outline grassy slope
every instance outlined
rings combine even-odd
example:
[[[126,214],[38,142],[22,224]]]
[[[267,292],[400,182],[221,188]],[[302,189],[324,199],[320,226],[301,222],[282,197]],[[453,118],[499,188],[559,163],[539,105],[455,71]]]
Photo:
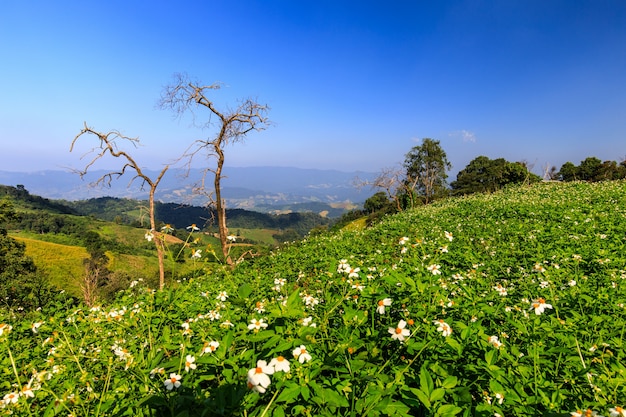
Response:
[[[72,295],[78,296],[80,292],[79,280],[84,274],[83,260],[88,259],[89,255],[84,247],[65,245],[37,240],[23,237],[19,235],[11,235],[17,240],[23,242],[26,246],[26,255],[32,258],[39,271],[43,272],[51,279],[51,283],[59,288],[63,288]]]
[[[315,411],[324,409],[325,400],[307,400],[328,392],[315,388],[324,385],[352,401],[325,415],[361,415],[381,403],[381,412],[401,401],[423,411],[414,390],[423,389],[423,373],[431,375],[438,387],[449,376],[458,379],[458,389],[444,389],[439,404],[458,404],[478,415],[567,415],[578,408],[597,407],[604,416],[610,406],[624,405],[624,347],[626,275],[626,181],[598,184],[540,184],[491,194],[452,199],[389,217],[373,228],[311,238],[277,251],[275,255],[243,263],[233,271],[184,282],[171,292],[128,292],[112,309],[139,304],[145,309],[113,328],[111,337],[121,337],[136,360],[129,373],[113,358],[117,371],[112,381],[122,388],[118,403],[136,403],[141,396],[132,397],[142,384],[154,386],[155,398],[162,390],[162,379],[151,380],[147,373],[156,366],[166,366],[165,375],[180,369],[179,355],[200,351],[205,340],[219,340],[230,370],[200,362],[196,373],[184,373],[183,387],[189,395],[230,396],[242,391],[248,416],[260,416],[271,396],[259,396],[244,389],[246,370],[258,360],[291,353],[292,347],[307,343],[314,361],[301,367],[293,360],[294,374],[314,385],[299,397],[298,380],[284,382],[295,396],[282,400],[285,407],[304,404]],[[88,317],[78,329],[90,344],[105,346],[93,367],[105,362],[112,342],[91,331],[107,324]],[[411,337],[402,344],[390,339],[388,328],[395,327],[400,319],[414,320]],[[216,307],[216,293],[226,289],[231,296],[220,308],[221,320],[195,320]],[[529,300],[544,297],[555,307],[542,315],[534,315]],[[351,280],[336,269],[341,258],[362,270]],[[250,318],[263,317],[270,325],[258,335],[247,328]],[[273,288],[278,277],[287,280],[282,296],[291,296],[286,310]],[[443,318],[454,329],[450,337],[441,337],[432,321]],[[394,300],[385,315],[375,313],[376,302],[386,296]],[[299,295],[305,293],[319,297],[320,303],[313,308],[303,307]],[[487,404],[484,395],[506,394],[504,404]],[[181,323],[191,323],[194,337],[181,336]],[[497,350],[486,341],[496,334],[505,345]],[[598,394],[590,389],[587,372],[602,389]],[[303,327],[300,321],[310,315],[318,327]],[[142,332],[139,344],[128,338],[129,331]],[[263,301],[267,311],[260,316],[252,307]],[[493,288],[500,283],[510,291],[505,297]],[[236,325],[229,331],[219,325],[224,318]],[[427,267],[438,264],[442,275],[433,274]],[[142,341],[148,337],[153,350],[148,353]],[[173,358],[170,362],[159,359],[155,352]],[[183,396],[172,395],[165,398],[183,402]],[[365,286],[361,291],[351,286],[357,281]],[[154,328],[154,334],[145,334],[144,327]],[[182,342],[187,344],[185,353],[179,351]],[[405,245],[398,243],[403,236],[409,239]],[[446,238],[446,230],[454,235],[451,241]],[[191,387],[203,387],[192,394]]]

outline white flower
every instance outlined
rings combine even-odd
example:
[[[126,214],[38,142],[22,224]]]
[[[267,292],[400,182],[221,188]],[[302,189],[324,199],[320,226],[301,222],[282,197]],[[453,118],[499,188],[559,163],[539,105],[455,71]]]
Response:
[[[264,322],[264,319],[251,319],[249,326],[248,324],[248,329],[257,331],[261,329],[262,328],[267,328],[268,324]]]
[[[407,237],[402,237],[401,239],[400,237],[399,243],[400,245],[404,245],[408,242],[409,242],[410,239]]]
[[[495,336],[490,336],[488,339],[488,343],[492,345],[497,348],[499,348],[503,346],[503,343],[500,341],[499,340],[498,336],[493,335]]]
[[[407,322],[403,320],[400,320],[396,328],[388,328],[388,332],[391,334],[391,338],[400,341],[398,342],[403,342],[407,336],[408,337],[409,337],[411,333],[409,329],[406,328]]]
[[[228,235],[227,238],[228,241],[231,242],[236,242],[237,238],[237,236],[233,235]]]
[[[312,357],[308,352],[305,346],[304,345],[300,345],[300,346],[294,349],[292,353],[293,353],[294,358],[296,358],[301,364],[309,361],[313,358]]]
[[[217,299],[223,302],[224,301],[228,298],[228,295],[226,291],[222,291],[217,295],[216,299]]]
[[[440,275],[441,273],[440,269],[441,267],[441,266],[437,264],[434,264],[427,267],[427,269],[434,275]]]
[[[432,322],[438,326],[437,331],[441,332],[442,336],[446,337],[450,335],[452,333],[452,329],[451,328],[444,320],[440,319]]]
[[[197,259],[201,258],[202,255],[201,254],[202,250],[200,249],[196,249],[193,253],[191,257],[193,258],[191,259]]]
[[[310,316],[302,319],[302,324],[303,326],[316,327],[316,323],[312,323],[313,317]]]
[[[152,232],[153,231],[147,231],[144,236],[147,241],[150,242],[153,240],[154,236]]]
[[[17,402],[19,398],[19,394],[14,392],[13,392],[6,394],[3,398],[3,403],[9,405],[7,404],[17,403]]]
[[[41,325],[43,325],[43,322],[35,322],[31,325],[31,329],[33,333],[38,333],[38,330]]]
[[[210,341],[212,342],[206,342],[203,347],[202,354],[209,353],[213,353],[217,350],[219,346],[219,342],[215,341]]]
[[[195,231],[199,231],[200,230],[197,226],[196,224],[192,224],[192,225],[186,227],[186,229],[191,231],[191,232]]]
[[[622,407],[617,406],[614,408],[609,408],[610,416],[613,417],[626,417],[626,409],[622,408]]]
[[[164,381],[164,385],[166,389],[171,391],[172,389],[180,387],[182,377],[179,375],[175,373],[170,373],[169,378],[168,378]]]
[[[446,231],[445,230],[444,235],[450,242],[453,241],[453,234],[450,232]]]
[[[546,309],[553,309],[553,307],[551,304],[547,304],[545,299],[540,297],[532,302],[531,307],[534,311],[536,315],[541,315],[545,310]]]
[[[376,310],[380,315],[385,314],[385,307],[387,307],[391,305],[392,304],[392,300],[389,298],[384,298],[386,299],[379,300],[377,304],[377,308]]]
[[[197,368],[197,366],[195,363],[195,357],[191,355],[187,355],[186,357],[185,364],[185,371],[188,372],[190,371],[188,370],[193,370]]]
[[[270,361],[269,366],[275,368],[273,369],[277,372],[281,371],[287,373],[290,371],[290,364],[288,360],[282,356],[277,356],[279,357],[274,358]]]
[[[256,367],[249,370],[247,375],[247,379],[248,385],[251,389],[258,391],[260,393],[264,393],[271,383],[269,376],[274,373],[274,367],[268,365],[266,361],[259,360]]]

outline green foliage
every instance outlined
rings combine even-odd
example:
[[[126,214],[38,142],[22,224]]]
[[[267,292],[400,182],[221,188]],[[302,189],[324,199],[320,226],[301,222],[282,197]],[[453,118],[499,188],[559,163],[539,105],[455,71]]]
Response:
[[[457,179],[451,183],[451,187],[454,193],[458,195],[469,194],[479,192],[493,192],[501,189],[506,186],[511,184],[534,183],[542,179],[528,171],[527,167],[521,163],[515,162],[509,162],[502,158],[492,160],[485,156],[479,156],[471,161],[466,167],[457,174]]]
[[[510,187],[495,193],[442,200],[428,206],[396,214],[369,228],[318,236],[283,247],[269,256],[244,261],[233,270],[215,267],[210,274],[182,280],[178,286],[156,292],[136,282],[108,306],[66,306],[58,299],[54,308],[32,314],[26,321],[9,315],[0,316],[0,348],[4,372],[0,395],[16,396],[0,412],[18,415],[133,416],[207,416],[230,415],[263,416],[442,416],[545,415],[564,416],[589,408],[605,416],[626,403],[626,372],[624,352],[626,281],[626,182],[589,183],[537,183],[528,187]]]
[[[626,178],[626,161],[622,161],[619,165],[614,161],[602,161],[595,157],[587,157],[577,166],[570,162],[563,163],[556,177],[562,181],[572,181],[579,180],[593,182],[622,179]]]
[[[4,199],[0,202],[0,297],[3,305],[10,309],[28,310],[44,306],[48,301],[49,292],[50,288],[45,277],[38,272],[33,260],[25,255],[25,245],[9,236],[5,227],[5,222],[16,217],[12,205]]]
[[[406,154],[404,164],[406,171],[406,176],[407,194],[415,193],[422,203],[427,204],[437,199],[447,196],[447,171],[451,169],[451,165],[447,159],[447,155],[441,146],[439,141],[428,138],[422,139],[422,144],[414,147]],[[414,207],[417,203],[410,198],[411,204],[409,207]]]

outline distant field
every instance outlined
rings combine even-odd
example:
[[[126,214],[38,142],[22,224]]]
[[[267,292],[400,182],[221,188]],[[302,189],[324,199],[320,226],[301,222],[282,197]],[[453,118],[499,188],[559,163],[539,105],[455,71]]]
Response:
[[[64,288],[70,295],[80,296],[80,291],[79,281],[84,273],[83,260],[89,258],[89,254],[84,247],[66,245],[42,241],[30,238],[26,238],[17,233],[10,236],[26,245],[26,255],[32,258],[39,271],[45,272],[50,279],[52,284],[60,288]]]

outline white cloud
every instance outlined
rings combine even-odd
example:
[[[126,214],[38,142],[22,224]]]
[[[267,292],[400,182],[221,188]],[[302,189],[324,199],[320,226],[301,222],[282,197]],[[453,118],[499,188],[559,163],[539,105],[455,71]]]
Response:
[[[461,130],[459,131],[455,131],[450,133],[449,136],[452,137],[460,137],[463,142],[470,142],[475,143],[476,141],[476,135],[472,132],[465,130]]]

